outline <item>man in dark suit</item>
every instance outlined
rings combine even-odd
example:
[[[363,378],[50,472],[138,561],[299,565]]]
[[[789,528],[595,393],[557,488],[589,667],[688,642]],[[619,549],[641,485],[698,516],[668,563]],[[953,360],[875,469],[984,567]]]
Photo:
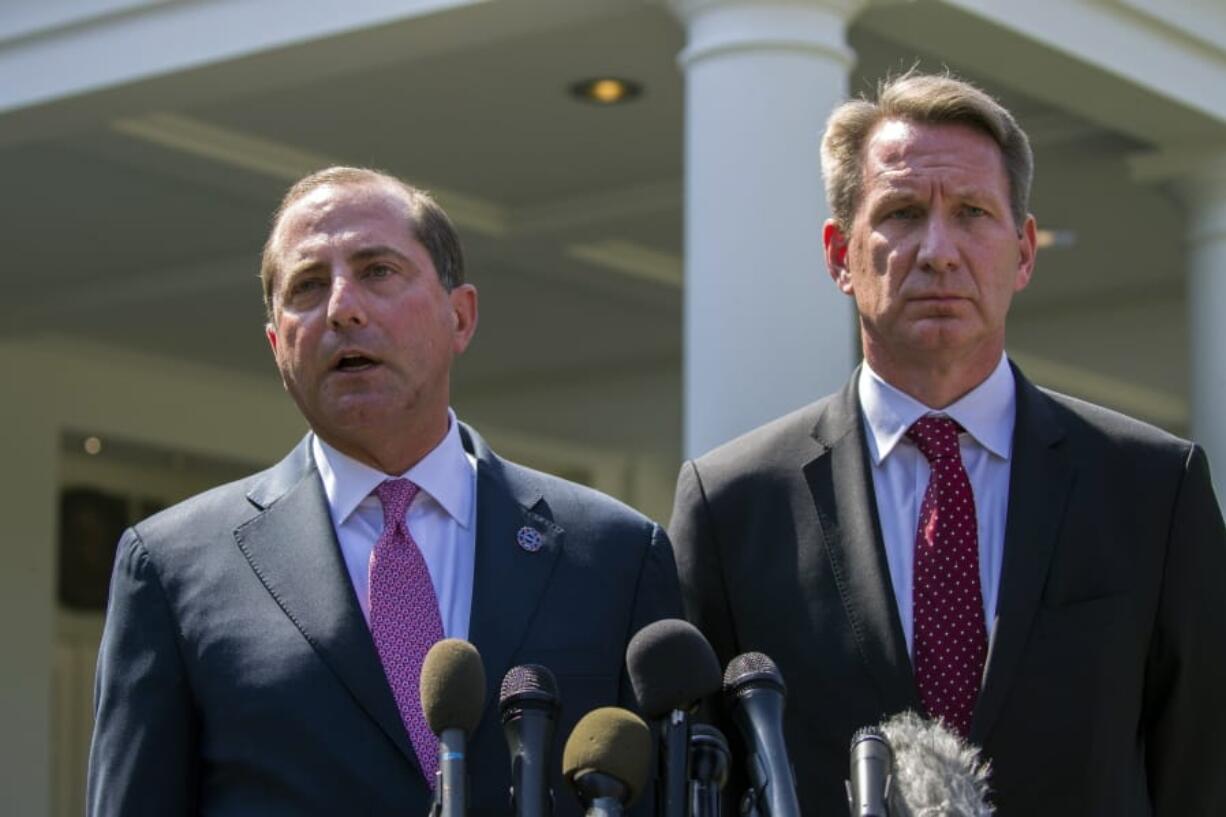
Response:
[[[627,705],[632,695],[623,667],[625,643],[646,622],[680,614],[680,597],[669,542],[658,526],[607,496],[502,460],[449,410],[449,367],[470,341],[477,322],[476,290],[464,281],[459,241],[444,213],[426,194],[392,177],[361,169],[332,167],[291,187],[274,220],[261,269],[269,318],[267,333],[285,384],[313,430],[282,462],[262,473],[202,494],[134,526],[120,542],[99,662],[89,784],[90,815],[253,815],[426,814],[437,748],[423,722],[416,688],[424,649],[443,636],[468,638],[482,655],[487,677],[486,709],[468,747],[472,814],[508,812],[509,760],[497,713],[498,686],[506,670],[521,663],[543,663],[557,674],[563,706],[552,766],[560,813],[578,813],[578,804],[559,782],[561,744],[580,715],[599,705]]]
[[[844,389],[683,465],[671,528],[688,612],[724,659],[754,649],[774,657],[790,687],[785,726],[805,814],[844,814],[849,739],[856,729],[908,708],[938,718],[984,750],[992,765],[992,798],[1001,815],[1226,815],[1226,705],[1226,621],[1219,598],[1226,583],[1226,536],[1203,452],[1194,445],[1114,412],[1034,387],[1004,356],[1005,320],[1012,295],[1028,283],[1035,260],[1035,224],[1026,209],[1032,162],[1027,139],[1008,112],[981,91],[953,78],[911,74],[882,86],[877,102],[851,101],[833,112],[823,142],[823,168],[833,214],[823,233],[830,275],[857,304],[865,360]]]

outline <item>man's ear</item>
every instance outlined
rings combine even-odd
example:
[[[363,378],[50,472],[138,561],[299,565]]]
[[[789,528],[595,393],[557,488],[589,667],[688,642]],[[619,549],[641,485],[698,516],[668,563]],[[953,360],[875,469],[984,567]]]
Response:
[[[271,321],[268,321],[265,326],[265,335],[275,357],[277,353],[278,341],[275,327]]]
[[[453,340],[453,352],[458,355],[465,351],[475,332],[478,321],[478,298],[475,286],[466,283],[455,286],[448,294],[454,319]]]
[[[1014,292],[1019,291],[1027,286],[1031,279],[1036,259],[1037,247],[1037,232],[1036,221],[1033,215],[1028,215],[1019,233],[1019,260],[1017,274],[1015,279]]]
[[[850,295],[853,291],[850,273],[848,265],[848,254],[849,242],[847,237],[833,219],[829,219],[824,223],[823,234],[824,252],[829,275],[842,292]]]

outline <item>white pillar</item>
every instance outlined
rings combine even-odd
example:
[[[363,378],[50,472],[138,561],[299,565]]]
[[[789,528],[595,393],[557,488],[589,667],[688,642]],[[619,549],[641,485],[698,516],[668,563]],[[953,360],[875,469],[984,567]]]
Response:
[[[828,279],[822,254],[821,227],[828,214],[820,175],[819,142],[829,111],[844,98],[854,55],[844,42],[848,20],[862,4],[859,0],[671,0],[672,9],[687,27],[687,45],[678,58],[686,76],[684,370],[684,456],[691,457],[841,386],[854,364],[855,334],[852,305]]]
[[[1207,451],[1219,502],[1226,501],[1226,146],[1213,149],[1171,149],[1138,156],[1130,160],[1134,178],[1142,182],[1168,184],[1182,206],[1185,218],[1185,242],[1187,257],[1187,299],[1190,360],[1190,437]]]
[[[0,343],[0,367],[11,385],[0,405],[0,453],[6,466],[0,477],[0,511],[6,523],[0,541],[0,639],[5,651],[3,679],[0,689],[0,797],[4,814],[49,815],[51,791],[50,738],[55,596],[58,430],[45,404],[37,371]]]
[[[1186,206],[1188,274],[1187,292],[1189,315],[1191,435],[1208,453],[1219,501],[1226,500],[1226,155],[1226,150],[1205,158],[1196,171],[1177,184]]]

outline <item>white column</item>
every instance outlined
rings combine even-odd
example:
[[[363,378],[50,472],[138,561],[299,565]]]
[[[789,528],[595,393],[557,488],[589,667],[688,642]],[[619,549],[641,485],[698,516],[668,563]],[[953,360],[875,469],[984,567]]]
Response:
[[[1226,500],[1226,150],[1205,158],[1197,170],[1176,185],[1186,205],[1188,277],[1187,292],[1189,315],[1191,435],[1208,453],[1219,501]]]
[[[35,369],[0,343],[0,369],[11,384],[0,404],[0,454],[6,466],[0,477],[0,513],[5,521],[0,545],[0,641],[4,646],[4,676],[0,691],[0,798],[4,814],[49,815],[51,794],[50,739],[55,594],[58,431],[49,411]]]
[[[848,20],[862,4],[860,0],[671,0],[671,6],[687,29],[687,45],[678,58],[686,77],[684,369],[684,456],[691,457],[841,386],[854,363],[855,335],[852,306],[827,277],[822,253],[821,226],[828,213],[820,175],[819,146],[826,116],[846,95],[848,74],[855,57],[844,41]]]
[[[1190,360],[1190,437],[1207,451],[1219,502],[1226,501],[1226,146],[1213,149],[1169,149],[1131,158],[1133,177],[1141,182],[1167,184],[1176,195],[1185,215],[1185,242],[1187,258],[1187,299]]]

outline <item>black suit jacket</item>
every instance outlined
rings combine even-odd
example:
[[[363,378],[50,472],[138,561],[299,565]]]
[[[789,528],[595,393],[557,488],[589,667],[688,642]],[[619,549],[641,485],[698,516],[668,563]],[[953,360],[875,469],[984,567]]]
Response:
[[[88,812],[94,816],[427,814],[429,795],[343,563],[307,437],[282,463],[249,479],[212,490],[144,521],[126,533],[119,545],[96,681],[96,725],[90,759]],[[560,748],[576,720],[597,705],[629,705],[633,695],[623,668],[626,642],[646,622],[680,614],[680,598],[670,546],[659,526],[603,494],[500,460],[471,429],[461,426],[464,445],[478,459],[476,560],[469,639],[482,655],[487,677],[486,711],[469,743],[470,809],[475,815],[508,813],[509,761],[497,710],[498,686],[509,667],[530,662],[548,665],[558,678],[563,705],[552,764],[560,814],[578,814],[578,803],[560,781]],[[545,544],[533,554],[518,547],[516,533],[525,525],[540,531]]]
[[[1145,424],[1081,401],[1036,389],[1015,370],[1018,391],[1005,545],[995,629],[970,737],[992,759],[994,798],[1001,815],[1226,815],[1226,594],[1226,535],[1202,450]],[[671,530],[688,614],[707,634],[722,660],[753,649],[775,658],[789,687],[785,727],[805,814],[844,814],[849,740],[855,729],[907,708],[921,712],[882,542],[855,376],[844,390],[733,441],[682,467]]]

